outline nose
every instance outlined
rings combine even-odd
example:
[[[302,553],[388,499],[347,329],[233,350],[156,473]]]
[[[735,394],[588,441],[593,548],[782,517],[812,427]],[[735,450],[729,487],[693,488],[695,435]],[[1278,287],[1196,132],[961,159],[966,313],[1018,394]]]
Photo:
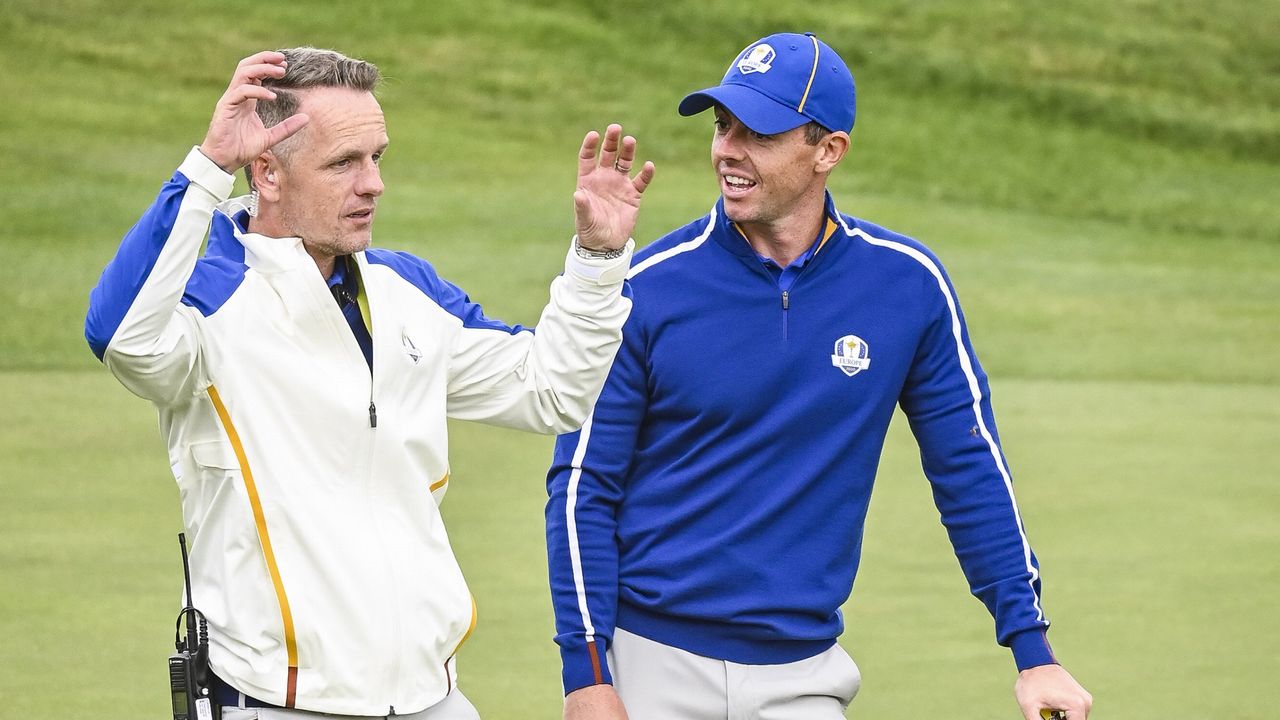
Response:
[[[360,174],[355,189],[356,193],[361,196],[379,197],[384,192],[385,188],[380,176],[380,166],[375,162],[368,162]]]
[[[712,147],[713,160],[717,162],[724,160],[738,161],[744,159],[744,134],[740,126],[730,128],[729,130],[714,137]]]

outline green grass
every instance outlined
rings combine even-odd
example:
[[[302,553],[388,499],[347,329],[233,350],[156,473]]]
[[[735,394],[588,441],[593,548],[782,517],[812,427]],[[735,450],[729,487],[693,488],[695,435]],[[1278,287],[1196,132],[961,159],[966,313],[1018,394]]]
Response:
[[[461,2],[282,5],[14,0],[0,9],[0,47],[7,107],[0,115],[0,243],[12,277],[0,287],[0,494],[0,717],[163,717],[165,658],[179,595],[178,504],[151,408],[118,386],[86,350],[80,331],[87,295],[115,244],[202,131],[236,60],[260,48],[304,44],[337,47],[378,62],[389,79],[381,95],[392,138],[376,242],[424,254],[500,318],[534,322],[569,235],[574,152],[584,131],[620,119],[660,167],[636,235],[643,243],[705,211],[715,198],[706,155],[710,121],[677,117],[673,108],[683,93],[712,83],[744,43],[778,29],[813,30],[846,55],[858,80],[859,112],[852,153],[831,181],[840,209],[920,238],[939,253],[957,285],[982,362],[992,376],[998,419],[1032,541],[1044,567],[1045,601],[1058,654],[1099,700],[1096,718],[1261,718],[1280,701],[1273,598],[1280,592],[1280,451],[1280,216],[1274,208],[1280,172],[1280,1],[1205,4],[1188,0],[779,3],[745,7],[738,3]],[[845,643],[865,674],[851,717],[1015,718],[1012,664],[950,555],[904,422],[892,429],[867,530],[864,565],[846,613]],[[461,654],[462,686],[487,718],[558,718],[559,686],[541,531],[548,439],[456,423],[446,521],[480,608],[480,626]]]

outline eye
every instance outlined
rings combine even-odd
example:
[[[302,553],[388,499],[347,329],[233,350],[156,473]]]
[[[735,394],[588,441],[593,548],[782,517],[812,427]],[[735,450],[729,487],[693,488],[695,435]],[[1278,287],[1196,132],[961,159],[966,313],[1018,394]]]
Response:
[[[331,164],[331,167],[339,169],[346,168],[351,164],[351,160],[348,158],[344,158],[336,161]]]
[[[766,141],[770,140],[775,137],[775,135],[769,134],[763,134],[755,131],[751,131],[751,135],[755,140],[760,141]]]
[[[373,154],[372,159],[375,164],[379,164],[383,156],[383,152],[378,152]]]

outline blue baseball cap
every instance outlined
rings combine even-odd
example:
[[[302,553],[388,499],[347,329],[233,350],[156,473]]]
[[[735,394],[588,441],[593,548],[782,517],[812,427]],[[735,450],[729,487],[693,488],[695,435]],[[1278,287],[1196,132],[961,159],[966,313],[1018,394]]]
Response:
[[[782,133],[814,120],[829,130],[851,131],[854,124],[856,99],[854,80],[848,67],[836,52],[812,34],[778,33],[764,38],[748,46],[736,57],[718,86],[691,93],[680,102],[678,110],[681,115],[690,116],[701,112],[719,103],[753,131],[764,134]]]

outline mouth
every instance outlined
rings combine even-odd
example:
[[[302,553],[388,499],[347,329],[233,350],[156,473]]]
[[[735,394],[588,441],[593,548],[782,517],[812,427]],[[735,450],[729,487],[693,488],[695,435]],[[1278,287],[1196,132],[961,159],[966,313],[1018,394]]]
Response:
[[[357,223],[357,224],[371,222],[376,208],[371,207],[358,210],[347,214],[345,217]]]
[[[740,197],[751,191],[757,184],[754,180],[731,172],[721,172],[721,178],[722,192],[728,197]]]

